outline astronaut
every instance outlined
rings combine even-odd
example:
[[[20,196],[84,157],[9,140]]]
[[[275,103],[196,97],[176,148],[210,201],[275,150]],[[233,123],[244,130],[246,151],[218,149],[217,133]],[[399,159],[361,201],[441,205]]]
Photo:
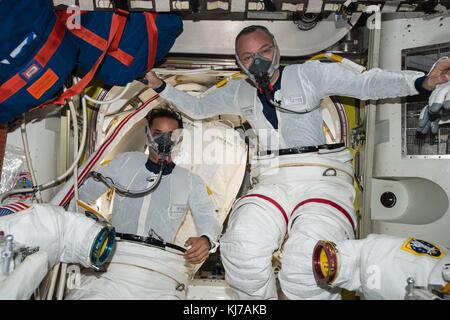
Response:
[[[387,71],[376,69],[360,74],[337,63],[324,63],[313,61],[283,67],[279,67],[280,53],[274,37],[264,26],[248,26],[239,33],[235,42],[237,63],[247,76],[248,80],[232,80],[226,85],[199,99],[174,89],[170,84],[164,82],[151,71],[146,76],[150,87],[180,110],[194,119],[202,119],[222,114],[238,115],[248,121],[258,137],[259,154],[252,161],[251,176],[255,183],[249,193],[235,203],[226,231],[221,240],[221,254],[227,281],[239,299],[277,299],[276,280],[271,264],[273,252],[282,247],[282,266],[278,276],[283,294],[290,299],[340,299],[340,289],[319,288],[314,278],[311,263],[312,250],[319,239],[334,241],[353,239],[357,224],[354,208],[353,170],[351,165],[352,155],[342,144],[327,145],[322,128],[323,122],[319,108],[321,99],[333,95],[348,96],[365,100],[407,96],[434,89],[437,84],[447,82],[449,78],[450,60],[439,61],[427,76],[420,72],[408,71]]]
[[[414,290],[407,285],[412,279],[415,287],[420,287],[426,290],[434,286],[443,295],[450,295],[450,260],[449,251],[443,247],[423,240],[412,238],[404,238],[387,235],[370,234],[363,240],[346,240],[335,243],[321,240],[316,245],[313,252],[313,269],[317,284],[332,287],[338,287],[362,293],[365,299],[414,299]],[[431,297],[427,294],[424,298]]]
[[[172,162],[170,154],[173,147],[181,138],[178,132],[182,127],[182,121],[178,114],[169,109],[153,109],[147,117],[148,122],[146,132],[149,148],[149,155],[139,152],[128,152],[120,154],[109,163],[96,171],[79,190],[79,200],[91,204],[110,187],[115,190],[115,197],[113,201],[112,224],[116,229],[118,238],[116,249],[108,266],[107,271],[100,275],[84,275],[79,287],[69,292],[66,299],[184,299],[192,265],[203,262],[216,248],[221,226],[214,214],[215,207],[201,178],[185,169],[177,166]],[[192,213],[199,235],[188,239],[185,244],[186,249],[172,244],[176,234],[189,208]]]

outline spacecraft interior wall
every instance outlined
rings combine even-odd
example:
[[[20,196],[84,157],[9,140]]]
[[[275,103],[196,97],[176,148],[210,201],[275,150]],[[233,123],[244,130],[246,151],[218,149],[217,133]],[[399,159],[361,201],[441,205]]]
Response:
[[[408,178],[421,178],[437,185],[449,196],[450,186],[450,159],[425,159],[405,157],[403,153],[402,130],[402,105],[403,99],[381,101],[378,105],[375,135],[374,166],[373,176],[380,179],[394,179],[399,182]],[[441,16],[409,18],[401,18],[391,19],[385,15],[381,25],[380,67],[384,69],[400,69],[402,65],[402,50],[411,48],[441,44],[449,41],[448,31],[450,27],[450,16]],[[373,221],[373,232],[402,236],[413,236],[437,242],[450,248],[450,233],[448,232],[450,224],[450,208],[446,208],[442,215],[437,215],[435,219],[424,224],[399,223],[394,220],[387,222],[385,213],[373,209],[376,204],[372,203],[371,217]],[[439,209],[434,207],[435,203],[429,200],[423,211],[424,215]],[[424,187],[420,192],[426,194],[431,191]],[[406,217],[409,212],[405,212]]]

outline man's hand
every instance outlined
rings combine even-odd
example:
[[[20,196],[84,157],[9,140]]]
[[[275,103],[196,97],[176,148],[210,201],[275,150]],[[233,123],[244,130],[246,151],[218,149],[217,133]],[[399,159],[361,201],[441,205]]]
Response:
[[[427,90],[432,91],[436,88],[437,85],[445,83],[449,81],[450,77],[450,57],[443,57],[436,61],[436,62],[433,66],[428,74],[426,79],[423,83],[423,87]]]
[[[148,82],[148,86],[153,89],[155,89],[159,87],[163,84],[163,81],[159,78],[156,76],[155,72],[151,71],[146,74],[145,78]]]
[[[185,253],[184,256],[187,262],[194,264],[197,264],[204,261],[209,255],[209,242],[207,238],[201,237],[190,237],[185,243],[185,247],[191,246]]]

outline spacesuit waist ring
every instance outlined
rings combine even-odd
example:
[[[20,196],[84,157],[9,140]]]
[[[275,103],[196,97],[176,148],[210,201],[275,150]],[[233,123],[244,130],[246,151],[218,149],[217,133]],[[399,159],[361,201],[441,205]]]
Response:
[[[132,234],[116,233],[116,237],[118,237],[122,240],[124,240],[134,242],[153,247],[156,247],[160,249],[165,250],[170,249],[178,251],[179,253],[183,253],[186,252],[186,249],[177,245],[170,243],[165,242],[156,238],[149,236],[141,236]]]
[[[263,156],[273,154],[281,156],[283,155],[296,154],[301,154],[306,153],[317,152],[320,150],[332,150],[344,147],[346,145],[343,143],[337,143],[333,144],[327,144],[315,146],[309,146],[295,147],[283,149],[275,150],[270,150],[259,152],[258,151],[258,156]]]

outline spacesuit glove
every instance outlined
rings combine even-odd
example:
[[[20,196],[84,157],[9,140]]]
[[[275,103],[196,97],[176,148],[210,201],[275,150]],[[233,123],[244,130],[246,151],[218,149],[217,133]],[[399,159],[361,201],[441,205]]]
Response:
[[[444,118],[448,118],[450,114],[450,82],[446,82],[448,83],[438,85],[429,98],[429,104],[423,108],[419,116],[419,120],[417,130],[418,133],[423,134],[427,134],[430,132],[433,134],[437,134],[439,127],[439,122]]]
[[[429,103],[428,105],[430,106],[429,110],[430,114],[437,114],[441,112],[442,111],[449,111],[450,109],[450,81],[443,84],[437,85],[435,90],[432,93],[429,98]]]
[[[416,132],[422,135],[426,135],[430,132],[432,125],[432,121],[430,121],[429,108],[427,104],[421,111],[419,117],[418,126],[417,124]],[[433,122],[433,127],[436,131],[437,133],[438,123],[438,119],[434,121]]]

